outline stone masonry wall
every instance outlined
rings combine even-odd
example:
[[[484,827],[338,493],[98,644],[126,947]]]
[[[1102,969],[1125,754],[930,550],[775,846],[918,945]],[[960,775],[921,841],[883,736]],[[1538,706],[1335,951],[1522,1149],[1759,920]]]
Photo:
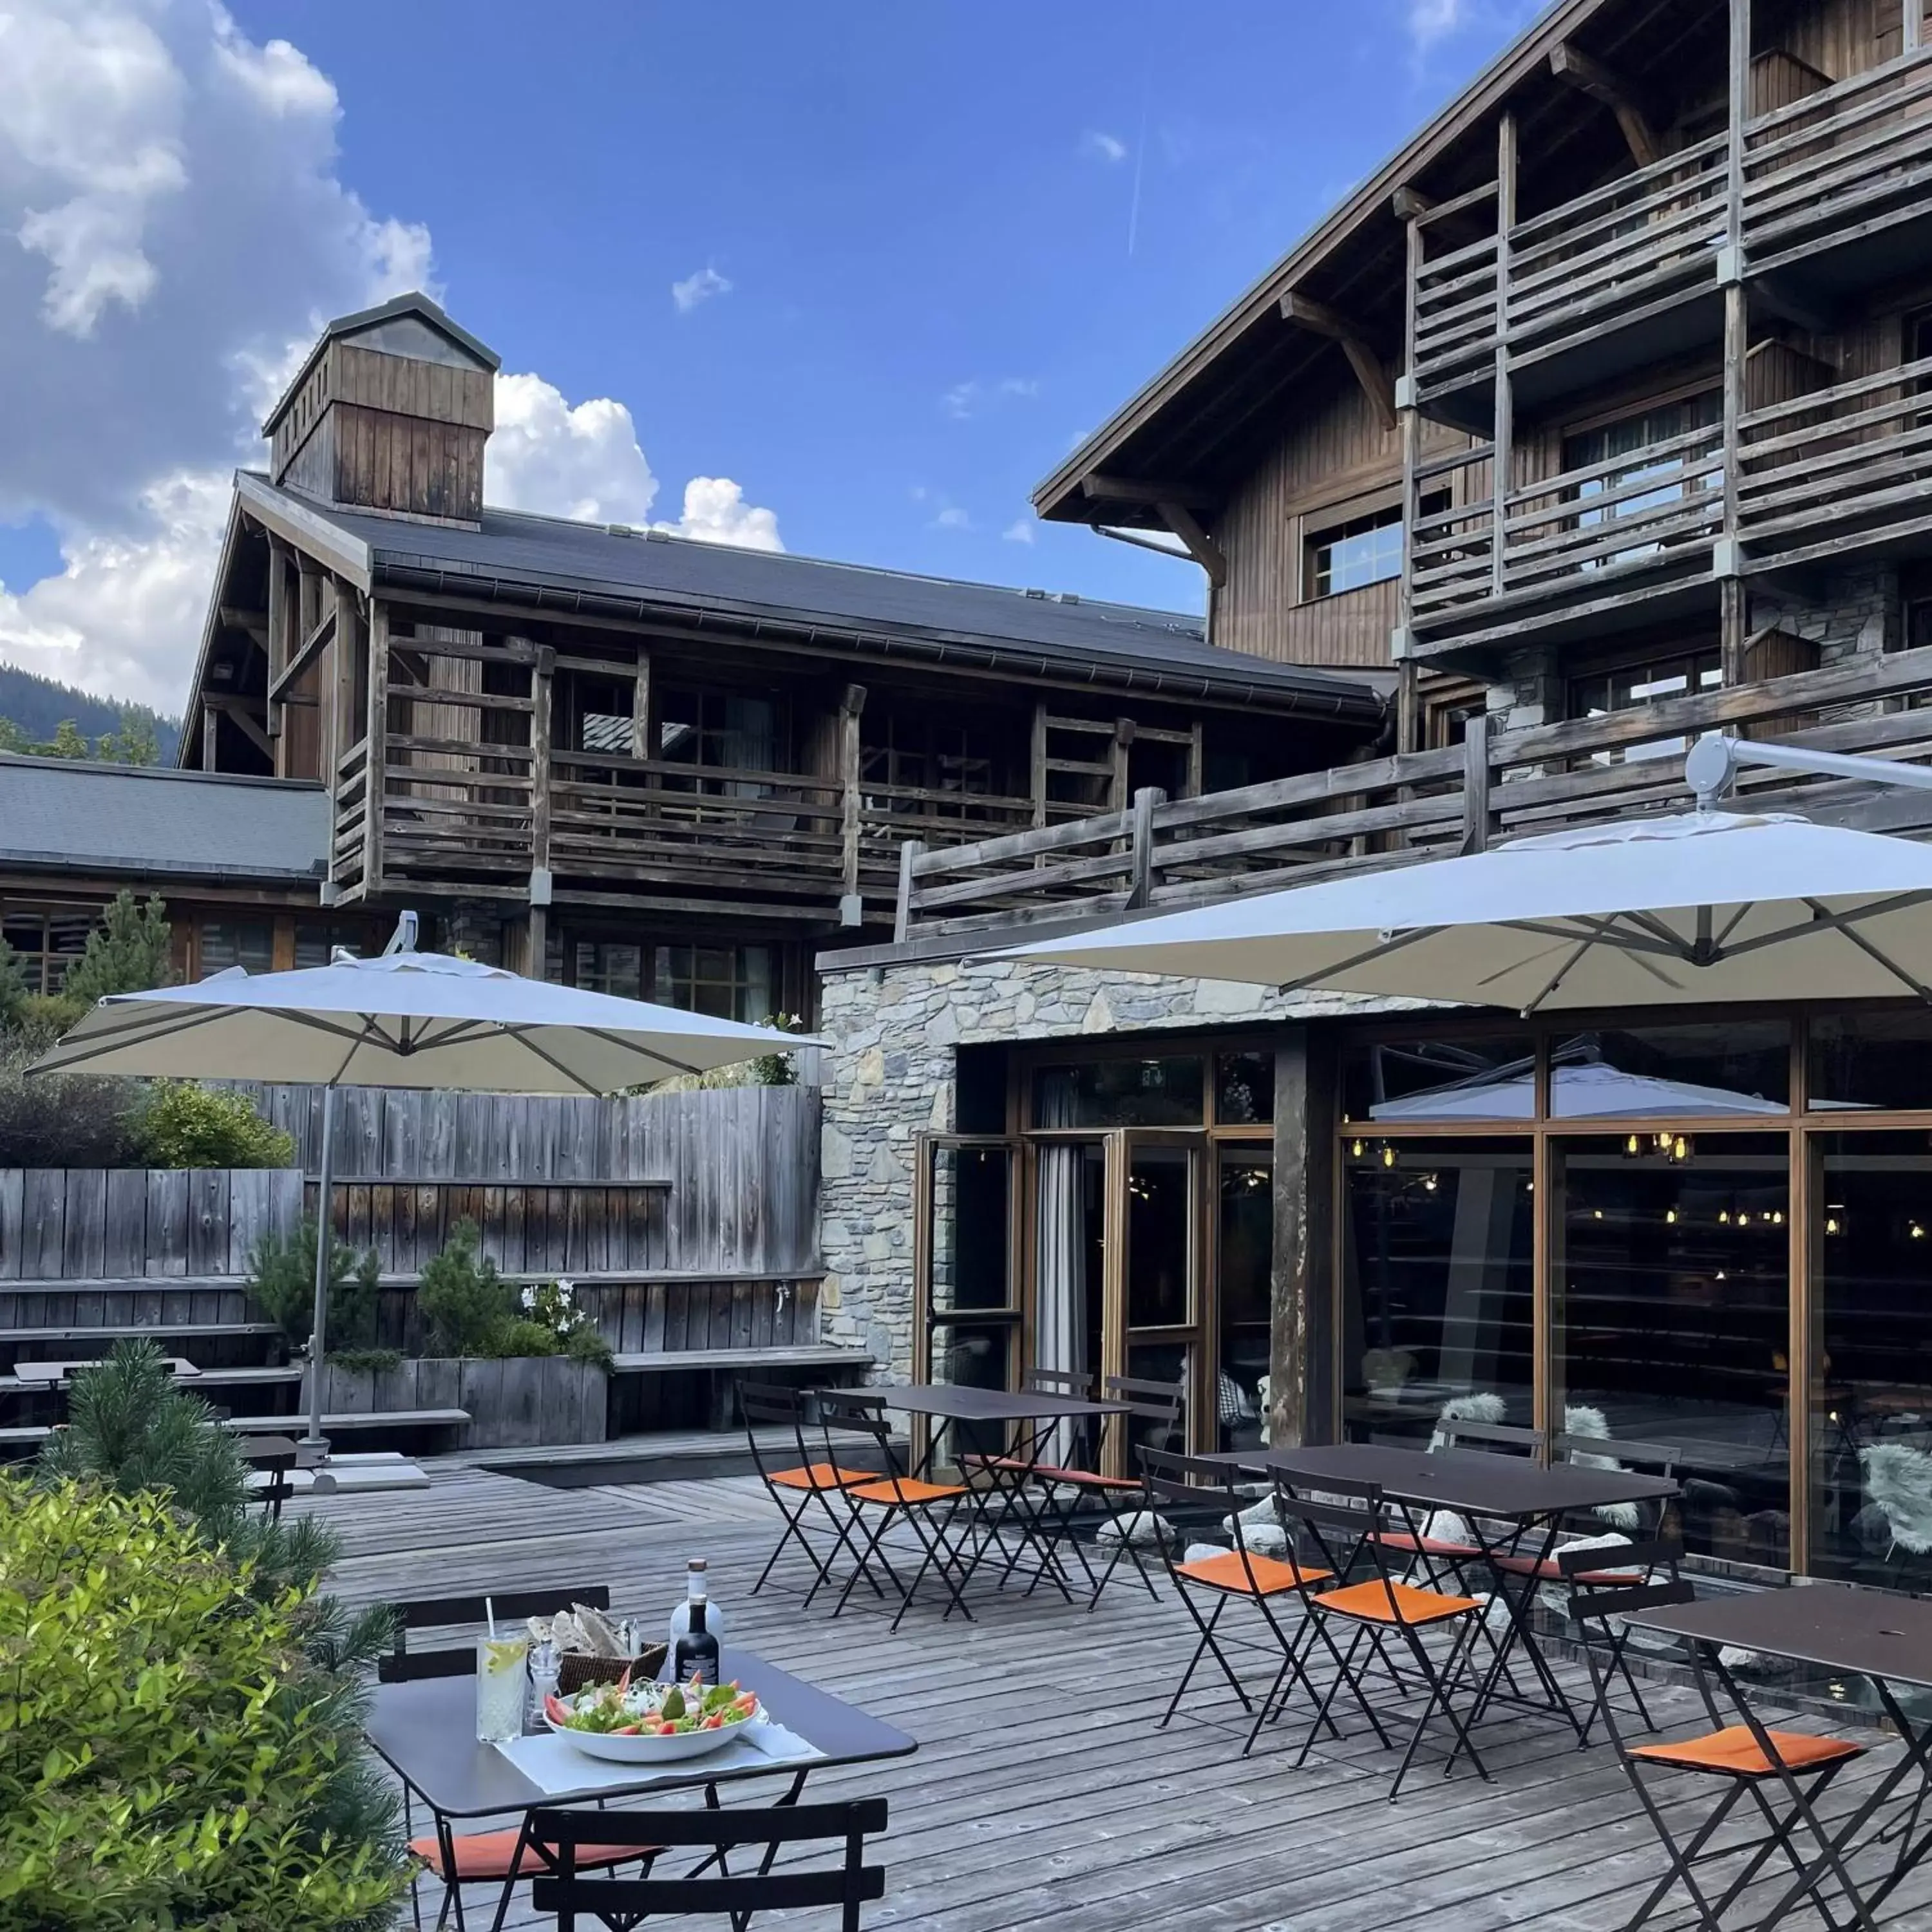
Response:
[[[914,1136],[955,1127],[956,1052],[961,1046],[1193,1027],[1233,1027],[1416,1004],[1372,1001],[1346,994],[1305,994],[1288,998],[1259,986],[980,962],[902,964],[826,973],[820,1030],[836,1042],[826,1056],[823,1092],[820,1232],[826,1274],[820,1308],[824,1340],[868,1349],[893,1379],[913,1374]]]

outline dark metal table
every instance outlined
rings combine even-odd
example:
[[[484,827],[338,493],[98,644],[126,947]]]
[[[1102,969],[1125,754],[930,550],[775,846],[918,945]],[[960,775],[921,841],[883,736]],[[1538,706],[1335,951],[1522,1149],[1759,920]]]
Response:
[[[962,1582],[962,1589],[998,1540],[987,1510],[989,1497],[1003,1497],[1007,1516],[1018,1524],[1020,1544],[1005,1556],[999,1580],[1003,1588],[1028,1550],[1034,1551],[1037,1563],[1028,1593],[1045,1577],[1070,1602],[1073,1594],[1046,1530],[1046,1497],[1033,1496],[1030,1485],[1059,1425],[1132,1414],[1131,1404],[1028,1390],[1013,1391],[956,1384],[887,1386],[866,1390],[886,1407],[934,1421],[998,1426],[1008,1436],[1000,1454],[971,1452],[970,1468],[983,1479],[974,1498],[975,1540],[972,1562]],[[914,1474],[928,1477],[938,1443],[935,1433],[917,1460]]]
[[[495,1746],[476,1739],[476,1678],[471,1675],[381,1685],[376,1690],[365,1732],[369,1742],[406,1787],[433,1814],[447,1871],[456,1869],[451,1845],[453,1821],[529,1814],[532,1809],[700,1789],[710,1798],[719,1786],[782,1775],[791,1780],[776,1804],[794,1804],[812,1772],[908,1756],[917,1749],[916,1741],[866,1712],[735,1646],[724,1652],[724,1668],[763,1701],[773,1719],[823,1754],[806,1762],[774,1760],[706,1769],[706,1759],[691,1760],[689,1772],[667,1778],[662,1767],[640,1766],[634,1786],[599,1782],[574,1792],[548,1792],[524,1775]],[[520,1879],[513,1876],[506,1884],[498,1922]],[[454,1916],[459,1929],[464,1922],[459,1896]]]
[[[1306,1490],[1360,1493],[1372,1489],[1399,1506],[1419,1553],[1424,1540],[1416,1509],[1452,1510],[1465,1521],[1478,1556],[1492,1573],[1510,1628],[1496,1652],[1472,1712],[1474,1723],[1492,1701],[1528,1702],[1502,1690],[1512,1647],[1520,1646],[1544,1692],[1540,1706],[1564,1718],[1583,1742],[1586,1729],[1536,1642],[1529,1612],[1537,1587],[1544,1580],[1563,1518],[1622,1503],[1666,1501],[1680,1493],[1675,1480],[1622,1470],[1570,1464],[1544,1466],[1525,1457],[1455,1450],[1432,1452],[1369,1443],[1232,1453],[1210,1459],[1280,1475]],[[1502,1538],[1486,1526],[1498,1522],[1509,1526]],[[1614,1568],[1615,1552],[1606,1551],[1606,1568]]]
[[[1820,1887],[1828,1874],[1838,1880],[1861,1926],[1871,1928],[1877,1909],[1932,1848],[1932,1829],[1918,1832],[1918,1820],[1932,1791],[1932,1720],[1912,1721],[1900,1704],[1895,1687],[1932,1689],[1932,1601],[1898,1598],[1847,1586],[1814,1583],[1631,1613],[1631,1625],[1688,1642],[1701,1666],[1708,1668],[1771,1762],[1778,1762],[1762,1724],[1720,1654],[1728,1647],[1781,1657],[1838,1674],[1865,1677],[1905,1748],[1900,1758],[1849,1817],[1828,1834],[1802,1803],[1788,1770],[1780,1778],[1819,1846],[1818,1855],[1759,1924],[1775,1928],[1800,1898]],[[1900,1822],[1900,1849],[1891,1870],[1862,1898],[1846,1870],[1862,1833],[1915,1774],[1918,1784]]]

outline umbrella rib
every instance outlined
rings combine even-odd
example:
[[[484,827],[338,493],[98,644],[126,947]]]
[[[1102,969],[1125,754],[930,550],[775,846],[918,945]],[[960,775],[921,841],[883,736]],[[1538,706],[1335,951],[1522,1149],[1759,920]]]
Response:
[[[645,1051],[620,1036],[596,1028],[584,1028],[580,1030],[587,1036],[634,1053],[642,1053]],[[660,1050],[652,1050],[646,1057],[654,1059],[684,1075],[698,1075],[706,1070],[694,1064],[688,1064],[674,1058]]]
[[[1582,956],[1598,943],[1596,934],[1590,934],[1577,943],[1562,964],[1531,1001],[1520,1009],[1520,1016],[1527,1019],[1558,987]]]
[[[569,1081],[574,1088],[593,1097],[601,1097],[602,1090],[586,1082],[540,1046],[531,1038],[529,1028],[509,1024],[503,1028],[506,1036],[518,1040],[528,1051]]]
[[[1436,936],[1444,929],[1434,926],[1414,928],[1344,960],[1278,986],[1276,993],[1285,996],[1304,990],[1363,964],[1376,961],[1424,939]]]
[[[1834,913],[1820,901],[1806,897],[1801,901],[1814,915],[1804,922],[1787,925],[1772,932],[1760,934],[1727,950],[1724,957],[1736,958],[1803,936],[1828,931],[1849,932],[1852,924],[1932,902],[1932,892],[1916,890],[1901,893],[1840,913]]]
[[[196,1012],[186,1019],[175,1020],[171,1012],[165,1022],[158,1022],[152,1016],[91,1036],[70,1051],[59,1046],[52,1049],[47,1060],[28,1069],[33,1074],[62,1072],[87,1060],[122,1049],[130,1043],[130,1036],[140,1036],[145,1027],[153,1030],[143,1036],[133,1038],[132,1043],[146,1043],[146,1039],[164,1037],[172,1033],[185,1033],[231,1015],[232,1009],[212,1009]]]
[[[1571,924],[1562,925],[1533,919],[1493,921],[1499,929],[1522,932],[1565,943],[1573,942],[1577,937],[1576,926],[1587,922],[1598,929],[1590,935],[1593,943],[1604,938],[1606,929],[1619,918],[1637,916],[1618,913],[1606,916],[1578,915]],[[1634,953],[1642,952],[1660,953],[1675,959],[1684,957],[1684,949],[1672,934],[1667,942],[1648,937],[1618,934],[1610,941],[1620,950]]]
[[[1715,934],[1713,943],[1714,952],[1721,954],[1732,934],[1754,908],[1757,902],[1754,901],[1748,901],[1741,904],[1720,932]]]
[[[1932,1004],[1932,990],[1894,962],[1874,943],[1848,923],[1838,923],[1835,928],[1840,934],[1905,985],[1922,1000]],[[1827,910],[1818,902],[1808,899],[1804,902],[1823,916]]]

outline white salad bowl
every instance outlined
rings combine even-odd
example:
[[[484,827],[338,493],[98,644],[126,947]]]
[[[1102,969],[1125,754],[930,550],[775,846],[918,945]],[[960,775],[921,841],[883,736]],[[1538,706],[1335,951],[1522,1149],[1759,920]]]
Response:
[[[670,1762],[706,1756],[765,1719],[761,1709],[739,1723],[668,1736],[642,1733],[626,1735],[578,1730],[545,1717],[554,1734],[587,1755],[608,1761],[627,1764]]]

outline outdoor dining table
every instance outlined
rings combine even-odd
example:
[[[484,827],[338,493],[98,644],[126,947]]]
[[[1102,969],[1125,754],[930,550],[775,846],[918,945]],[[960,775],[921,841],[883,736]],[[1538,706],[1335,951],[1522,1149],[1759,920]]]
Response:
[[[702,1790],[712,1803],[718,1786],[783,1776],[790,1780],[776,1805],[795,1804],[811,1773],[910,1755],[916,1741],[856,1707],[734,1646],[725,1654],[722,1667],[761,1701],[774,1722],[802,1742],[803,1752],[770,1756],[740,1738],[708,1755],[661,1766],[617,1764],[590,1757],[551,1735],[518,1738],[499,1746],[476,1738],[476,1679],[470,1674],[379,1685],[365,1727],[368,1741],[410,1793],[432,1815],[446,1870],[456,1869],[452,1843],[461,1821],[514,1815],[526,1820],[533,1809]],[[506,1884],[496,1920],[499,1924],[519,1880],[514,1872]],[[454,1911],[459,1932],[464,1920],[459,1896]]]
[[[986,1480],[975,1492],[975,1524],[984,1532],[962,1588],[996,1543],[986,1514],[988,1497],[996,1493],[1006,1499],[1005,1517],[1019,1530],[1020,1546],[1006,1554],[1000,1580],[1004,1586],[1027,1550],[1034,1552],[1037,1565],[1034,1582],[1044,1576],[1071,1602],[1072,1592],[1046,1532],[1045,1495],[1031,1501],[1034,1478],[1062,1424],[1095,1422],[1132,1412],[1130,1403],[1031,1390],[1013,1391],[961,1384],[891,1385],[867,1389],[866,1395],[888,1408],[935,1421],[1000,1430],[1004,1441],[1000,1451],[972,1451],[972,1469]],[[911,1474],[928,1478],[938,1449],[939,1431],[932,1430]]]
[[[1727,1648],[1785,1658],[1840,1676],[1862,1676],[1870,1684],[1885,1716],[1906,1748],[1862,1803],[1828,1833],[1805,1813],[1817,1850],[1781,1898],[1756,1923],[1766,1929],[1778,1927],[1801,1898],[1835,1879],[1859,1924],[1870,1929],[1883,1901],[1913,1873],[1932,1846],[1932,1828],[1918,1829],[1922,1809],[1932,1795],[1932,1713],[1909,1714],[1899,1690],[1932,1690],[1932,1602],[1840,1585],[1819,1583],[1742,1594],[1630,1613],[1630,1625],[1688,1642],[1700,1668],[1708,1670],[1772,1762],[1781,1762],[1765,1736],[1765,1728],[1724,1658]],[[1848,1870],[1870,1826],[1910,1783],[1912,1787],[1904,1814],[1895,1827],[1900,1847],[1888,1869],[1861,1895]],[[1780,1779],[1795,1802],[1798,1795],[1789,1771],[1780,1768]]]
[[[1509,1622],[1474,1704],[1472,1722],[1498,1700],[1560,1714],[1585,1741],[1586,1728],[1538,1645],[1529,1611],[1539,1583],[1549,1580],[1558,1534],[1564,1518],[1619,1504],[1668,1501],[1680,1493],[1676,1481],[1622,1469],[1571,1463],[1545,1466],[1524,1456],[1448,1450],[1432,1452],[1387,1444],[1352,1443],[1336,1445],[1239,1451],[1210,1459],[1283,1476],[1300,1490],[1359,1494],[1372,1489],[1398,1507],[1417,1550],[1424,1550],[1424,1522],[1415,1512],[1450,1511],[1461,1517],[1480,1558],[1490,1570]],[[1540,1705],[1502,1690],[1512,1649],[1520,1646],[1544,1693]],[[1614,1549],[1606,1550],[1606,1568],[1614,1568]]]

